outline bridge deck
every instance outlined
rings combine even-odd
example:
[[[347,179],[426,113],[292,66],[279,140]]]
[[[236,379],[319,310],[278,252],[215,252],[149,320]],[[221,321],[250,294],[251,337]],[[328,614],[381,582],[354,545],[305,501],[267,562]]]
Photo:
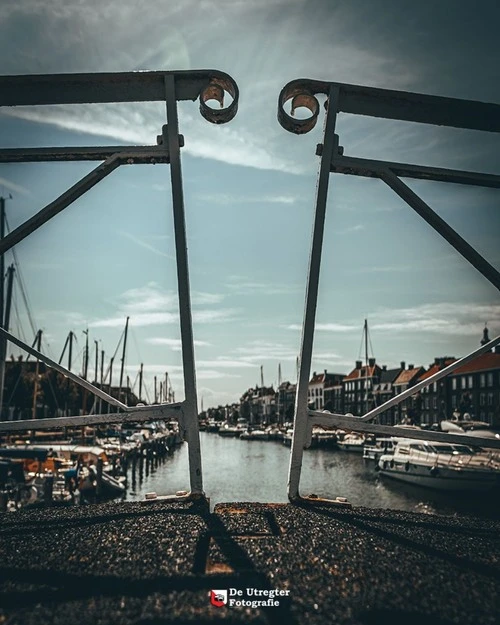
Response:
[[[307,508],[283,504],[231,503],[217,505],[212,514],[204,503],[128,503],[124,502],[67,508],[27,509],[16,513],[0,515],[0,624],[82,624],[151,625],[163,623],[292,623],[368,625],[457,624],[484,625],[498,623],[499,611],[497,584],[500,571],[499,522],[467,518],[453,518],[360,508],[349,509]],[[210,589],[290,590],[289,596],[278,596],[279,607],[216,607],[209,604]],[[266,596],[251,598],[265,600]]]

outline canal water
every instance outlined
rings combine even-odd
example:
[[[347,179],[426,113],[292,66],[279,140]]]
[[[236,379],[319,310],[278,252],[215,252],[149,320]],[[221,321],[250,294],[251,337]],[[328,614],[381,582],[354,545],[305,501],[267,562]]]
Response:
[[[321,497],[334,498],[342,495],[355,506],[393,509],[445,515],[465,515],[500,519],[500,508],[497,501],[498,495],[472,495],[461,493],[448,494],[406,484],[382,477],[375,470],[375,462],[363,460],[362,454],[332,449],[305,449],[300,491],[304,495],[315,494]],[[203,467],[204,487],[212,509],[217,502],[240,502],[285,503],[290,449],[281,442],[275,441],[242,440],[238,438],[222,437],[215,433],[200,432]],[[188,448],[185,442],[166,458],[165,462],[130,484],[126,500],[143,500],[146,493],[154,491],[159,495],[172,494],[180,490],[189,490]]]

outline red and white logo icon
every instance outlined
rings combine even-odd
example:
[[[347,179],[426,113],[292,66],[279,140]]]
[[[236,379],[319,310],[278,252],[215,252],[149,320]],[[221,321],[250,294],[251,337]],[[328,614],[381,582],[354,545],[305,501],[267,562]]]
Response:
[[[217,607],[221,607],[227,604],[228,596],[228,590],[210,590],[210,600],[211,604]]]

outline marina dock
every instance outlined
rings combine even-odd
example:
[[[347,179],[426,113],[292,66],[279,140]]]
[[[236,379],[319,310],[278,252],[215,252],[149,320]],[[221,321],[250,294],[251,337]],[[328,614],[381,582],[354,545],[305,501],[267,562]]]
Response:
[[[187,503],[157,501],[27,509],[1,516],[1,562],[0,622],[11,625],[104,623],[125,625],[171,623],[297,623],[353,625],[397,624],[460,625],[494,625],[500,616],[497,587],[500,571],[499,522],[360,508],[305,507],[288,504],[230,503],[217,504],[212,514],[205,499]],[[228,590],[228,601],[249,588],[264,592],[250,599],[267,599],[277,590],[272,606],[210,605],[210,590]]]

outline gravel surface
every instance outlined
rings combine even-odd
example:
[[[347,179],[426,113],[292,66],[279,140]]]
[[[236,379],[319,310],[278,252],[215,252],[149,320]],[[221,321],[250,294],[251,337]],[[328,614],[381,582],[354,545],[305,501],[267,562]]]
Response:
[[[122,503],[39,509],[0,514],[0,624],[80,624],[153,625],[163,623],[297,623],[359,625],[493,625],[500,621],[497,585],[500,577],[499,523],[470,518],[456,518],[360,508],[301,507],[284,504],[231,503],[217,505],[213,513],[201,503]],[[209,604],[210,589],[233,589],[235,601],[268,600],[275,589],[283,593],[273,598],[280,606],[233,605],[219,608]],[[247,596],[248,587],[267,594]]]

